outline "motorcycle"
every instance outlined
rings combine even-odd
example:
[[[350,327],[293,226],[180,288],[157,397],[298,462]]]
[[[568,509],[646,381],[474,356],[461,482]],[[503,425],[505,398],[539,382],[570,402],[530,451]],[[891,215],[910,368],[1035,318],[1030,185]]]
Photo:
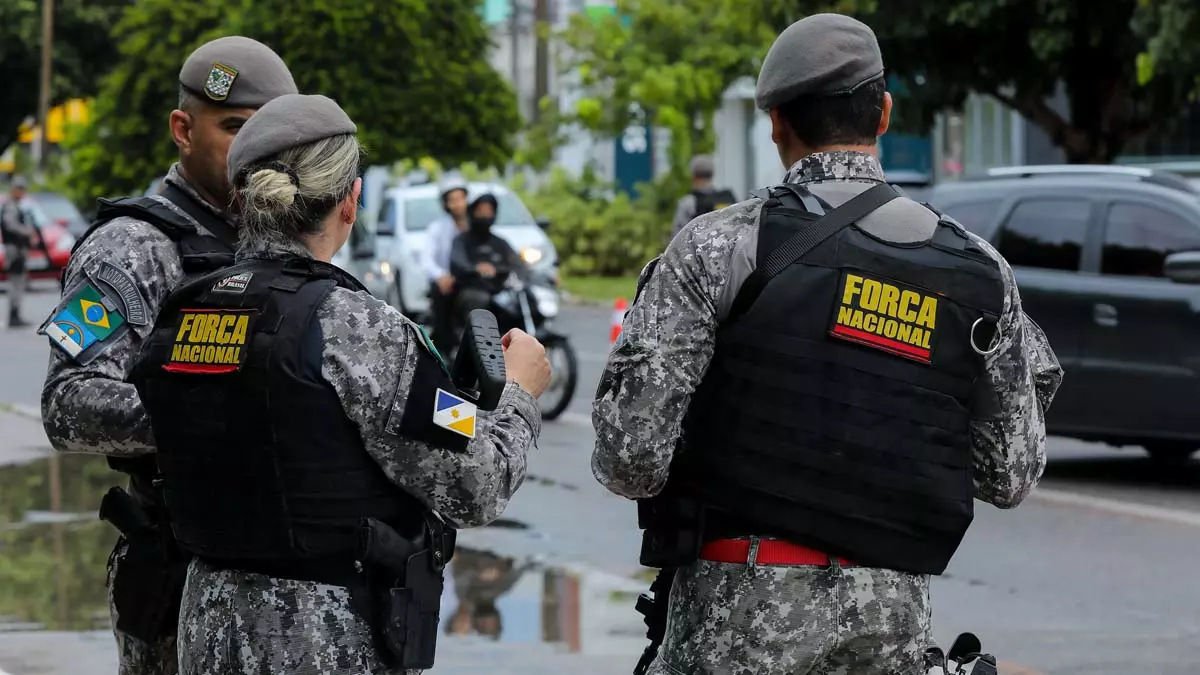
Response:
[[[537,400],[544,420],[554,420],[564,412],[572,400],[578,381],[578,364],[575,352],[566,336],[553,330],[552,323],[558,314],[560,293],[555,278],[546,272],[530,270],[523,273],[509,273],[500,291],[493,294],[488,308],[496,317],[501,336],[513,328],[518,328],[535,337],[544,345],[551,368],[551,379],[545,391]],[[447,362],[453,363],[455,354],[451,353]]]

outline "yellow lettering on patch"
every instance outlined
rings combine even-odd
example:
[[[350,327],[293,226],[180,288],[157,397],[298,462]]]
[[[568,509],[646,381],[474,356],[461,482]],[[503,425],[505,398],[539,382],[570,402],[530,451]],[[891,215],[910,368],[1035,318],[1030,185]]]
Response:
[[[901,293],[899,289],[894,286],[887,284],[883,284],[883,288],[879,306],[878,312],[893,318],[897,318],[897,304]]]
[[[242,368],[243,347],[247,342],[251,329],[251,319],[256,313],[252,310],[222,310],[216,311],[194,310],[181,310],[182,316],[168,362],[163,367],[166,371],[208,374],[216,374],[232,372]]]
[[[862,277],[855,275],[847,274],[844,289],[842,303],[844,305],[850,305],[855,295],[859,294]]]
[[[901,283],[848,272],[843,274],[838,296],[840,300],[830,331],[833,336],[882,350],[890,353],[926,363],[931,363],[938,305],[937,297]]]

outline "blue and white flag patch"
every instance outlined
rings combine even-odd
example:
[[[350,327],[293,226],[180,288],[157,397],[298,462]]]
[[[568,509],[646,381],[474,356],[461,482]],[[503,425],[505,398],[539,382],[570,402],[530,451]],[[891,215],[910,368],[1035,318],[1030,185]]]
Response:
[[[474,439],[475,435],[477,408],[473,403],[439,388],[435,394],[435,402],[432,422],[436,425],[466,437]]]

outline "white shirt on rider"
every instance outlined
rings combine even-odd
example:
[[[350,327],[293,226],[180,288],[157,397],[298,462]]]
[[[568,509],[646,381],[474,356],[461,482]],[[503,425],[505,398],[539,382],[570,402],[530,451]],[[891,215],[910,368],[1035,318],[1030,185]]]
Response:
[[[451,249],[454,240],[460,232],[452,216],[444,214],[431,222],[427,228],[428,238],[423,257],[423,265],[431,281],[435,281],[439,278],[449,273]]]

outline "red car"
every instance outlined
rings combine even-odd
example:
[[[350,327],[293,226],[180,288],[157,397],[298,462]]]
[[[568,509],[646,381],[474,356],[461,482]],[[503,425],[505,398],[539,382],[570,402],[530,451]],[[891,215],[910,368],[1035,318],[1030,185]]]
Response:
[[[22,208],[39,232],[44,244],[37,243],[27,252],[27,267],[30,279],[57,279],[62,269],[66,267],[75,239],[66,228],[50,220],[43,211],[29,200],[22,200]],[[7,263],[2,245],[0,248],[0,281],[7,280]],[[0,204],[8,200],[8,195],[0,195]]]

